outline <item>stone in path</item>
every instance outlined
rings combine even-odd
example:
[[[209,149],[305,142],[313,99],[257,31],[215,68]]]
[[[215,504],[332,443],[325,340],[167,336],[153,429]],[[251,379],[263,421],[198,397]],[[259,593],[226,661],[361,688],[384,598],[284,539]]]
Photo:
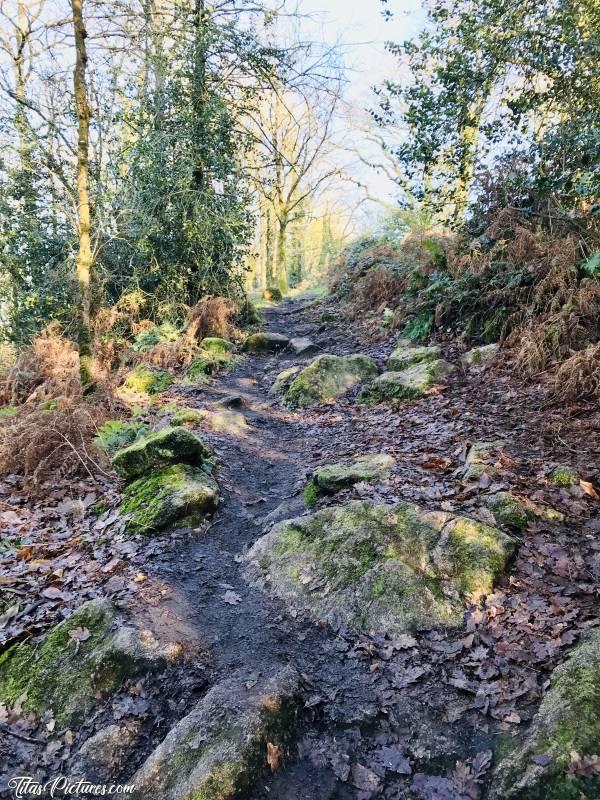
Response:
[[[311,340],[307,337],[299,337],[290,339],[289,346],[297,356],[307,356],[316,354],[320,348]]]
[[[371,454],[355,458],[351,461],[334,463],[322,466],[316,469],[313,475],[313,482],[318,489],[325,493],[334,493],[362,481],[372,482],[383,480],[388,477],[391,470],[395,464],[395,459],[386,454]]]
[[[130,480],[150,471],[172,464],[182,463],[199,466],[211,455],[211,451],[198,437],[181,425],[173,427],[168,427],[140,438],[132,444],[116,452],[112,461],[114,469],[120,477]]]
[[[499,349],[499,345],[496,343],[485,345],[486,346],[477,347],[463,354],[461,358],[462,364],[466,367],[487,367],[492,363]]]
[[[395,350],[391,354],[387,363],[387,367],[389,371],[401,371],[412,365],[428,361],[432,361],[440,359],[441,355],[441,348],[439,345],[425,346],[415,346],[410,340],[400,339]]]
[[[489,800],[540,800],[600,797],[600,771],[598,767],[600,759],[600,629],[593,629],[587,633],[562,664],[557,667],[552,674],[550,687],[543,699],[524,741],[501,759],[490,784]]]
[[[502,573],[515,548],[514,540],[502,531],[473,520],[443,512],[431,512],[409,503],[388,504],[357,501],[277,524],[251,548],[245,559],[250,580],[287,602],[290,607],[304,610],[316,619],[335,618],[354,628],[387,632],[394,636],[419,627],[460,626],[467,604],[492,592],[494,582]]]
[[[283,349],[289,345],[289,338],[284,335],[267,331],[251,334],[246,340],[242,348],[244,352],[258,354],[272,353]]]
[[[398,401],[418,398],[435,385],[442,383],[455,371],[455,366],[441,359],[419,362],[401,371],[388,371],[379,376],[363,389],[360,396],[362,402]]]
[[[324,354],[317,357],[305,368],[298,374],[291,384],[285,396],[285,404],[291,408],[311,407],[336,399],[346,393],[350,389],[375,376],[378,371],[375,362],[368,356],[361,354],[342,356]]]
[[[219,490],[216,481],[202,469],[185,464],[174,464],[138,478],[125,488],[119,512],[129,517],[125,527],[126,532],[136,534],[153,534],[172,526],[185,527],[194,527],[217,508],[219,497]]]
[[[227,800],[249,791],[258,778],[268,770],[267,757],[276,758],[293,732],[299,688],[299,676],[293,668],[286,667],[268,681],[263,678],[251,689],[246,688],[247,670],[214,687],[169,733],[134,776],[128,782],[136,785],[135,797],[139,800]]]
[[[302,368],[299,366],[293,366],[280,372],[276,377],[274,382],[269,390],[269,394],[273,396],[278,396],[286,393],[291,383],[300,372]]]
[[[25,642],[14,645],[0,656],[0,702],[11,707],[21,698],[24,711],[40,715],[51,710],[59,728],[75,726],[83,722],[93,707],[98,696],[112,693],[118,689],[125,679],[164,665],[181,657],[181,647],[174,644],[163,646],[148,632],[121,625],[116,628],[117,616],[114,608],[107,600],[93,600],[84,604],[61,623],[47,633],[39,644]]]

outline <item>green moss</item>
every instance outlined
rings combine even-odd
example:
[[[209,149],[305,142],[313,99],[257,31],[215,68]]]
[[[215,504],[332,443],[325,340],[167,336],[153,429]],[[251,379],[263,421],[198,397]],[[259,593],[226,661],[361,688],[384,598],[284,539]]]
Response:
[[[579,484],[579,477],[576,472],[569,467],[560,465],[554,468],[548,477],[549,482],[553,485],[559,487],[564,488]]]
[[[455,368],[444,360],[438,359],[436,360],[420,362],[398,372],[390,371],[385,372],[374,380],[363,389],[359,397],[360,403],[371,403],[383,401],[407,401],[420,397],[429,389],[436,384],[444,381],[451,375]]]
[[[26,694],[22,708],[39,716],[48,709],[52,710],[59,726],[65,726],[81,721],[93,704],[96,692],[115,690],[123,680],[127,665],[119,662],[108,650],[102,653],[102,647],[107,641],[113,618],[108,606],[100,603],[86,603],[66,620],[47,634],[39,645],[29,643],[17,644],[0,656],[0,700],[10,706]],[[80,642],[76,653],[76,643],[68,634],[76,628],[86,628],[91,636],[85,641]]]
[[[296,377],[291,384],[286,394],[285,402],[288,407],[292,408],[309,407],[336,399],[363,381],[374,377],[377,373],[377,368],[374,362],[370,357],[359,354],[348,356],[321,355],[316,358],[303,370]]]
[[[152,369],[144,365],[139,365],[129,373],[124,384],[127,388],[138,393],[155,394],[166,390],[173,382],[172,378],[165,370]]]
[[[525,504],[520,502],[516,497],[507,492],[501,492],[492,495],[487,499],[486,504],[492,511],[497,524],[515,528],[521,530],[527,527],[530,516],[533,516]]]
[[[17,412],[18,408],[16,406],[9,405],[0,407],[0,418],[8,418],[14,416]]]
[[[477,599],[492,592],[494,581],[504,570],[508,560],[515,548],[514,542],[506,535],[495,529],[481,523],[465,518],[460,518],[452,522],[449,527],[448,550],[448,562],[460,592],[465,596]]]
[[[278,287],[272,286],[267,288],[263,292],[263,299],[272,302],[279,302],[283,299],[283,295],[281,291]]]
[[[218,488],[216,482],[202,470],[192,466],[181,464],[175,464],[156,471],[150,475],[139,478],[126,487],[120,509],[121,513],[130,517],[126,524],[126,532],[131,533],[147,534],[156,532],[177,524],[191,527],[201,521],[204,516],[214,510],[218,503]]]
[[[113,453],[127,445],[133,443],[139,435],[145,433],[147,429],[145,425],[139,422],[132,421],[126,422],[119,420],[109,420],[98,429],[95,439],[95,442],[98,447],[108,453]]]
[[[308,508],[312,508],[316,505],[322,493],[321,492],[317,484],[313,482],[309,482],[305,487],[303,493],[304,500]]]
[[[174,427],[185,426],[196,426],[204,420],[206,416],[205,412],[198,409],[190,408],[184,408],[177,410],[170,420],[170,425]]]
[[[439,359],[441,354],[441,348],[436,345],[428,347],[414,347],[411,342],[400,340],[396,348],[389,357],[387,365],[388,370],[393,371],[401,371],[415,364]]]
[[[201,343],[201,348],[203,351],[212,355],[227,355],[231,353],[235,350],[235,345],[231,342],[222,338],[216,337],[205,337]]]
[[[210,449],[195,435],[183,427],[168,427],[162,430],[141,437],[131,445],[118,451],[114,456],[112,462],[114,468],[118,475],[126,479],[131,479],[139,476],[153,469],[176,463],[183,463],[199,466],[211,455]]]
[[[148,330],[138,334],[135,339],[131,349],[137,352],[142,352],[150,349],[154,346],[162,341],[175,341],[180,337],[180,332],[176,326],[169,322],[165,322]]]
[[[395,462],[393,458],[385,454],[371,454],[364,456],[358,457],[348,462],[343,462],[325,465],[315,470],[313,478],[313,482],[322,492],[333,493],[359,482],[372,482],[385,479],[388,475]]]
[[[382,630],[400,631],[417,624],[458,624],[463,614],[459,597],[467,599],[477,592],[489,591],[512,551],[512,544],[502,532],[464,518],[453,518],[441,512],[426,512],[411,504],[384,505],[365,502],[353,502],[342,506],[327,508],[312,515],[281,523],[267,536],[257,542],[248,558],[256,557],[257,564],[266,563],[272,585],[286,596],[292,591],[296,602],[303,600],[323,617],[333,608],[351,623]],[[321,591],[312,593],[309,587],[316,582]]]

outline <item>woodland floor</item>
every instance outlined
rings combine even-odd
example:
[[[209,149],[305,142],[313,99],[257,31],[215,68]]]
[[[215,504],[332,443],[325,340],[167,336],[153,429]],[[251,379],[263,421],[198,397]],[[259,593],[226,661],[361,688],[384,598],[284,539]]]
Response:
[[[204,530],[178,532],[153,539],[125,537],[115,512],[119,486],[108,474],[98,483],[52,487],[46,503],[34,503],[15,479],[4,484],[0,498],[0,525],[19,547],[0,555],[0,588],[14,596],[16,610],[0,618],[0,646],[47,629],[85,599],[108,594],[139,624],[186,645],[186,663],[157,680],[136,683],[106,702],[80,732],[58,731],[0,707],[0,787],[11,774],[68,774],[80,742],[111,720],[129,721],[142,731],[135,756],[116,766],[111,780],[126,779],[178,718],[216,682],[242,669],[249,684],[291,662],[303,674],[305,702],[295,743],[280,768],[255,787],[252,800],[344,800],[352,798],[477,798],[484,785],[497,735],[519,736],[535,712],[551,670],[584,628],[598,623],[598,587],[600,576],[600,522],[597,497],[600,415],[592,408],[546,408],[541,385],[516,383],[504,371],[459,373],[447,387],[402,407],[356,405],[351,396],[335,404],[297,413],[287,411],[267,393],[278,371],[302,361],[286,353],[267,357],[251,356],[207,386],[174,386],[160,401],[211,408],[226,396],[240,395],[242,405],[228,409],[223,431],[196,429],[216,450],[222,499],[219,511]],[[477,514],[483,494],[505,488],[565,513],[564,525],[540,520],[529,524],[509,576],[480,607],[469,609],[462,632],[420,631],[416,643],[315,625],[246,583],[238,560],[263,531],[267,514],[282,519],[303,513],[301,490],[316,465],[367,452],[387,452],[397,459],[391,479],[381,484],[360,484],[324,504],[352,497],[415,501],[428,507]],[[383,367],[392,342],[346,320],[333,302],[297,300],[266,310],[268,329],[291,336],[310,336],[325,353],[369,352]],[[466,485],[460,479],[468,443],[504,439],[495,480]],[[567,490],[551,486],[545,477],[555,464],[572,465],[587,482]],[[449,360],[458,359],[454,344],[442,342]],[[336,322],[321,323],[322,311],[333,311]],[[91,510],[100,499],[108,508],[99,516]]]

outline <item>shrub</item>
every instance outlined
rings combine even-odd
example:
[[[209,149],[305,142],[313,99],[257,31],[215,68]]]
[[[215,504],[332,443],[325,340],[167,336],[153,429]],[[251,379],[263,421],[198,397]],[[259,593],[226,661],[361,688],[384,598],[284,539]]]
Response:
[[[227,339],[241,338],[235,322],[239,315],[238,305],[231,299],[219,296],[207,296],[189,310],[187,318],[187,336],[192,342],[197,342],[206,337],[217,337]]]

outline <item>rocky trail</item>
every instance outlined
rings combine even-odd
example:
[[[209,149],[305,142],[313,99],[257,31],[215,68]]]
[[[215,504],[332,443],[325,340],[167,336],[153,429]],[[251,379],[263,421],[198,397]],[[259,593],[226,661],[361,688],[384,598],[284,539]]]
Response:
[[[119,697],[88,722],[87,736],[113,721],[115,742],[97,775],[141,784],[140,798],[226,798],[237,793],[254,800],[365,800],[372,797],[454,800],[498,797],[500,752],[518,748],[547,688],[551,671],[583,633],[597,624],[600,565],[597,506],[597,413],[580,411],[568,425],[550,409],[541,409],[538,389],[514,386],[501,370],[464,369],[452,342],[441,346],[456,372],[407,404],[357,404],[358,384],[336,402],[292,411],[269,390],[281,371],[310,364],[316,352],[297,357],[289,348],[266,354],[250,354],[209,384],[171,386],[162,401],[212,412],[212,424],[192,428],[214,450],[221,498],[218,510],[205,526],[163,537],[138,539],[128,555],[143,579],[141,592],[110,578],[104,592],[114,595],[138,628],[149,628],[158,640],[184,643],[186,662]],[[303,491],[318,467],[368,454],[385,454],[393,465],[379,480],[352,480],[334,492],[308,497],[317,515],[354,501],[381,504],[417,503],[429,525],[453,526],[457,514],[506,531],[497,534],[506,549],[506,565],[497,575],[496,587],[463,608],[459,627],[419,623],[409,631],[356,629],[342,613],[322,614],[311,598],[330,592],[322,577],[291,598],[261,579],[249,580],[249,550],[276,523],[309,513]],[[288,337],[310,337],[318,352],[344,356],[363,352],[383,368],[391,348],[389,340],[354,332],[338,307],[298,299],[266,310],[267,330]],[[6,770],[28,758],[42,770],[81,765],[82,754],[70,745],[42,757],[29,729],[21,727],[21,740],[5,739]],[[219,733],[220,763],[245,765],[225,774],[185,756],[192,735],[212,742],[211,726],[222,717],[230,735]],[[594,762],[581,761],[568,766],[583,798],[596,777]],[[268,721],[255,722],[254,699],[268,696],[282,699]],[[550,478],[557,465],[567,465],[582,478],[557,486]],[[249,770],[243,742],[253,740],[268,749]],[[533,765],[541,773],[555,757],[537,748]],[[510,517],[491,499],[511,497]],[[468,457],[477,442],[488,443],[478,458]],[[335,517],[327,517],[324,532],[338,524]],[[164,745],[154,749],[182,717]]]

